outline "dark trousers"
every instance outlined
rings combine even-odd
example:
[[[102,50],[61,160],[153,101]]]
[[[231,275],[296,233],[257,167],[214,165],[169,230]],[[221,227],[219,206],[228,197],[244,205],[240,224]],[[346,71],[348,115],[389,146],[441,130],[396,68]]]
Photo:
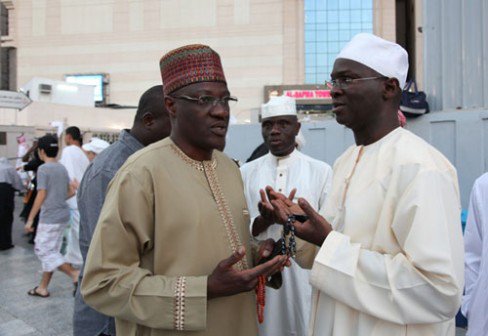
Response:
[[[10,184],[4,183],[0,183],[0,249],[6,249],[12,247],[12,226],[13,222],[14,202],[14,190]]]

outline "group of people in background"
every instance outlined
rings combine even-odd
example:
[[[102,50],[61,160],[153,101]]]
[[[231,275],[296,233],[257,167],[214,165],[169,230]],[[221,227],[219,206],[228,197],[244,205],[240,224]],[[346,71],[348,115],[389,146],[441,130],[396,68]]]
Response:
[[[49,297],[48,284],[56,268],[67,274],[73,282],[75,297],[73,327],[75,336],[122,335],[254,335],[269,336],[298,335],[445,336],[455,334],[455,316],[461,306],[469,321],[468,335],[481,336],[488,332],[488,300],[483,291],[488,280],[488,240],[488,174],[477,179],[472,191],[464,242],[460,222],[460,198],[456,169],[439,151],[406,129],[397,113],[408,70],[408,55],[403,48],[371,34],[357,34],[338,54],[328,85],[337,122],[352,130],[356,142],[337,159],[334,168],[299,151],[301,136],[295,101],[287,96],[273,97],[261,107],[263,147],[240,169],[223,153],[232,103],[238,99],[230,94],[219,54],[206,45],[189,45],[170,51],[159,60],[163,85],[153,86],[141,96],[131,130],[122,130],[117,141],[110,145],[99,138],[83,145],[80,130],[74,126],[66,129],[65,146],[58,161],[59,141],[49,134],[39,139],[27,168],[36,171],[35,192],[26,217],[25,231],[36,232],[35,251],[41,262],[43,274],[39,285],[27,292],[30,296]],[[0,159],[1,234],[0,249],[8,248],[12,217],[14,190],[22,190],[20,178],[4,159]],[[267,283],[263,315],[264,323],[257,323],[255,287]],[[293,254],[281,245],[292,227]],[[65,255],[61,254],[63,233],[70,226]]]

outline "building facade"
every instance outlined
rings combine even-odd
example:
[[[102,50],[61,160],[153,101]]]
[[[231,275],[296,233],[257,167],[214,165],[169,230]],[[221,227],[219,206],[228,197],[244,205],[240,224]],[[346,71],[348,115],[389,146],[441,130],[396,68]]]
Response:
[[[264,102],[263,89],[268,86],[315,84],[322,85],[329,73],[336,53],[351,36],[360,31],[370,31],[391,40],[396,40],[396,1],[389,0],[96,0],[2,0],[9,24],[7,35],[2,37],[2,50],[15,51],[10,64],[14,64],[15,82],[18,88],[37,76],[61,81],[68,75],[104,75],[104,104],[136,105],[141,93],[151,86],[160,83],[159,60],[162,55],[173,48],[192,43],[205,43],[215,49],[221,56],[231,92],[240,99],[232,114],[238,122],[255,121],[260,105]]]

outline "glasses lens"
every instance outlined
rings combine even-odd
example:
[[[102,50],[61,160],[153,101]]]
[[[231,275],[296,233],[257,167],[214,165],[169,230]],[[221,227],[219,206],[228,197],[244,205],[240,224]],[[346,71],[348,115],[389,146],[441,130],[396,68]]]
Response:
[[[216,104],[216,98],[211,96],[202,96],[198,98],[198,104],[205,107],[215,106]]]

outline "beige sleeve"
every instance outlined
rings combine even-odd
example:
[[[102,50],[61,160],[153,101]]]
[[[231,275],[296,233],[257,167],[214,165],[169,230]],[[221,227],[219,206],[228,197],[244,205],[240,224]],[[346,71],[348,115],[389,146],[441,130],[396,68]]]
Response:
[[[144,182],[144,176],[134,175],[126,171],[119,171],[109,188],[87,257],[81,291],[86,303],[102,313],[152,328],[175,330],[204,330],[206,326],[207,294],[207,277],[154,275],[150,270],[141,267],[142,256],[153,253],[154,210],[154,199],[150,182]]]
[[[297,251],[295,261],[303,268],[307,269],[311,269],[313,265],[316,256],[319,250],[319,247],[315,245],[305,241],[299,238],[296,238],[296,245]]]

